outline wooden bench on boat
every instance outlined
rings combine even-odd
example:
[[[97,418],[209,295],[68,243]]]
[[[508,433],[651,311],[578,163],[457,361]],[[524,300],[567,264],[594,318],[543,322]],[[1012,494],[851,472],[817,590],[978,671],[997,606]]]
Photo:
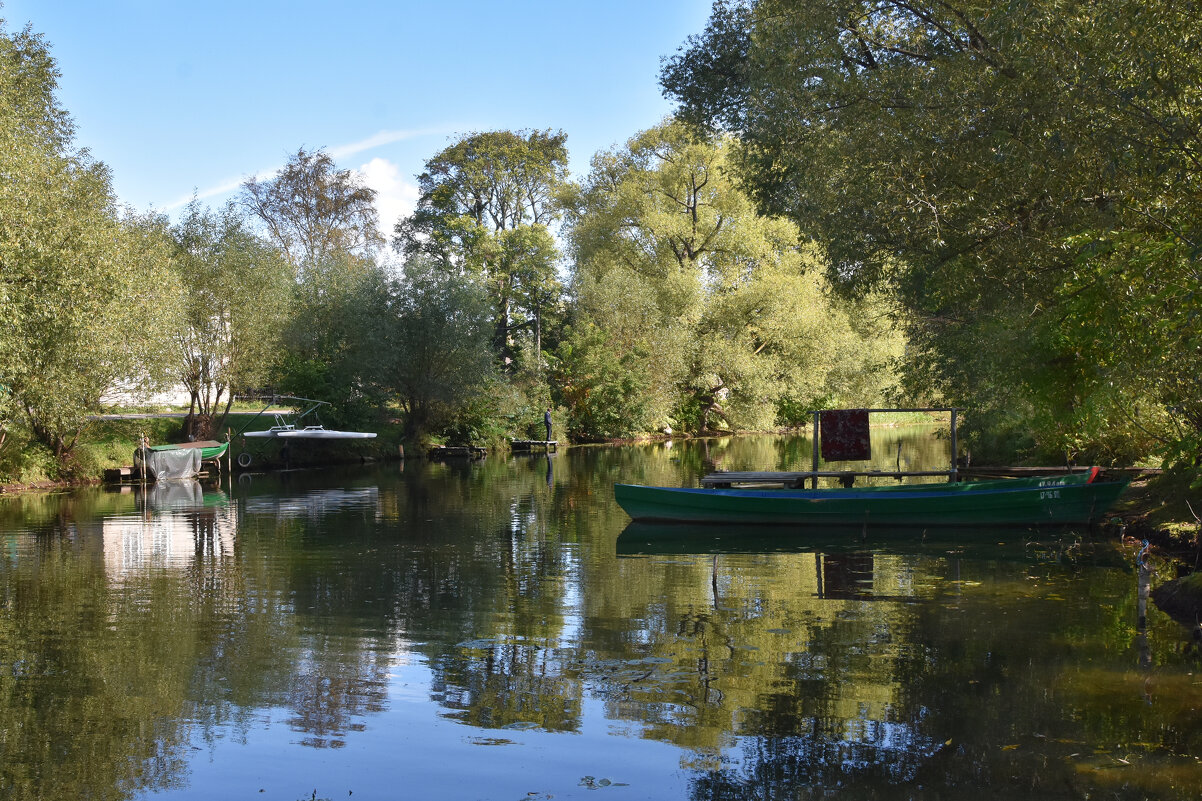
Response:
[[[890,478],[898,480],[908,477],[944,477],[951,480],[1011,477],[1015,478],[1084,472],[1092,468],[1077,466],[1060,466],[1056,467],[960,467],[955,470],[928,471],[813,471],[779,472],[764,471],[754,472],[720,471],[705,475],[700,482],[702,487],[711,488],[752,487],[756,486],[765,487],[804,488],[806,482],[816,478],[836,478],[846,487],[854,486],[855,478]]]
[[[856,477],[875,477],[900,479],[907,476],[950,477],[955,474],[951,471],[907,471],[903,472],[883,471],[807,471],[785,472],[756,472],[720,471],[706,475],[701,480],[701,486],[707,488],[722,488],[759,486],[764,487],[778,486],[786,488],[803,488],[806,481],[818,478],[837,478],[846,486],[852,486]]]

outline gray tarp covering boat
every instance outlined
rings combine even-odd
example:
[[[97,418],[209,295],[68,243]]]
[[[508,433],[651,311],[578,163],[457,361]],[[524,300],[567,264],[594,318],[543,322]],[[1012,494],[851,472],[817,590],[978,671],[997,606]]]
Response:
[[[141,470],[145,476],[156,481],[186,478],[193,478],[199,474],[202,462],[202,450],[198,448],[180,448],[160,450],[138,448],[134,455],[135,466]]]

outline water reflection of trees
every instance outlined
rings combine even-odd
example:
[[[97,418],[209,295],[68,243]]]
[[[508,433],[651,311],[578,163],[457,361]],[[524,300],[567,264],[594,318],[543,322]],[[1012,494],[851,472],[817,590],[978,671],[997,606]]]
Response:
[[[134,790],[164,788],[178,780],[186,752],[181,726],[182,700],[194,654],[194,641],[152,622],[162,614],[188,621],[186,604],[149,604],[173,578],[159,575],[117,587],[110,583],[100,560],[81,558],[65,535],[22,550],[18,561],[10,555],[0,556],[0,738],[0,796],[9,799],[77,798],[118,799]]]
[[[1199,744],[1198,689],[1184,682],[1152,691],[1158,704],[1174,704],[1169,725],[1148,707],[1142,681],[1105,667],[1130,641],[1111,599],[1124,596],[1112,570],[1091,577],[1086,602],[1059,615],[1061,568],[953,558],[944,552],[669,554],[615,558],[614,541],[628,521],[611,499],[614,481],[686,484],[702,467],[699,447],[657,444],[619,449],[574,449],[559,455],[548,487],[545,458],[450,465],[420,463],[339,484],[336,504],[329,476],[280,475],[235,490],[229,506],[239,517],[236,548],[224,549],[212,512],[193,513],[194,548],[181,569],[133,571],[115,582],[89,544],[87,517],[36,509],[38,548],[1,561],[0,662],[29,672],[0,671],[0,716],[43,734],[42,745],[12,739],[13,726],[3,727],[0,795],[116,798],[183,781],[184,744],[251,732],[255,710],[278,709],[306,746],[337,748],[388,706],[389,673],[398,660],[422,661],[432,674],[431,694],[445,716],[479,728],[535,727],[554,732],[579,731],[588,699],[600,699],[608,719],[635,723],[634,732],[684,748],[697,798],[802,797],[818,786],[872,799],[905,782],[967,792],[977,786],[1003,787],[1013,774],[1096,789],[1108,783],[1101,763],[1070,758],[1086,742],[1114,742],[1140,732],[1140,753],[1170,768]],[[763,466],[776,445],[714,441],[739,467]],[[51,775],[47,744],[72,743]],[[108,516],[124,514],[111,498]]]

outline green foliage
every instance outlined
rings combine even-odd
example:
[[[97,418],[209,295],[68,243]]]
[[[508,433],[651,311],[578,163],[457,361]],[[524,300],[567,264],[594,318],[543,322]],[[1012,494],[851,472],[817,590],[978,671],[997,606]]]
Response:
[[[496,131],[466,135],[427,161],[425,171],[419,178],[420,197],[413,215],[397,223],[395,245],[409,257],[425,256],[449,271],[474,275],[488,291],[493,308],[493,344],[504,364],[511,364],[525,349],[537,364],[541,359],[544,318],[556,316],[562,293],[555,268],[560,257],[549,229],[560,217],[560,197],[567,175],[566,137],[562,132],[538,131],[520,132]]]
[[[16,406],[36,440],[63,459],[76,442],[87,415],[98,408],[101,395],[125,378],[143,387],[164,379],[169,363],[169,337],[144,335],[171,331],[179,314],[167,240],[156,220],[117,213],[107,169],[71,147],[71,124],[55,97],[57,70],[42,40],[28,31],[11,37],[0,28],[0,320],[0,380],[9,394],[7,414]]]
[[[708,28],[665,65],[661,80],[690,122],[738,134],[738,173],[762,210],[787,216],[825,248],[833,281],[852,292],[880,285],[903,306],[913,347],[908,385],[911,391],[977,410],[975,420],[1009,420],[1034,434],[1036,452],[1123,462],[1158,453],[1168,460],[1197,465],[1202,421],[1197,411],[1199,202],[1197,192],[1201,69],[1193,10],[1167,1],[1081,5],[1049,0],[1022,5],[770,0],[717,3]]]
[[[461,432],[475,442],[486,427],[480,421],[486,416],[479,404],[492,384],[493,357],[490,345],[489,301],[482,288],[467,277],[447,272],[426,259],[414,258],[406,264],[404,276],[390,286],[387,315],[383,324],[387,345],[387,369],[383,380],[398,397],[406,416],[406,432],[415,439],[456,419]]]
[[[289,318],[293,292],[293,269],[277,250],[252,234],[231,204],[217,215],[203,208],[194,199],[172,232],[176,247],[176,268],[185,290],[186,320],[175,336],[180,360],[179,374],[203,425],[189,432],[197,439],[208,439],[224,426],[213,418],[224,398],[227,404],[236,392],[245,392],[265,385],[280,353],[282,333]]]
[[[499,444],[520,434],[525,436],[520,418],[529,417],[530,405],[518,386],[509,379],[493,371],[486,375],[474,392],[458,397],[436,430],[438,437],[446,442],[456,444]]]
[[[259,219],[268,240],[287,256],[296,277],[291,299],[285,304],[278,294],[271,295],[292,313],[279,339],[282,348],[274,376],[275,389],[280,393],[326,401],[334,406],[322,414],[337,424],[361,424],[378,415],[384,401],[380,393],[382,320],[387,300],[385,272],[374,258],[383,240],[379,233],[374,191],[350,170],[339,170],[328,153],[299,150],[275,176],[266,181],[250,180],[243,184],[241,201],[245,209]],[[236,225],[231,232],[244,254],[246,270],[256,265],[266,271],[265,289],[276,292],[277,268],[264,248],[245,237],[245,232]],[[266,328],[275,323],[261,318],[246,321]],[[262,375],[246,376],[248,385]]]
[[[330,424],[361,424],[378,417],[383,404],[381,385],[385,378],[387,352],[385,343],[388,295],[387,278],[382,268],[372,261],[343,253],[309,266],[304,281],[296,285],[291,303],[293,315],[282,336],[283,352],[274,383],[278,393],[326,401],[333,407],[320,413]]]
[[[624,149],[600,154],[574,208],[571,233],[577,264],[577,323],[562,356],[567,366],[563,380],[578,429],[593,437],[632,432],[671,423],[695,430],[768,428],[777,422],[777,412],[784,398],[838,397],[853,403],[877,396],[889,379],[888,363],[900,350],[900,340],[885,323],[862,323],[866,311],[879,314],[880,301],[863,301],[855,308],[830,297],[815,248],[799,243],[797,229],[785,220],[758,215],[747,196],[732,182],[727,163],[729,143],[696,141],[683,125],[669,123],[635,136]]]
[[[1170,466],[1197,467],[1202,451],[1202,404],[1198,376],[1202,374],[1202,278],[1195,249],[1173,236],[1132,231],[1098,235],[1090,231],[1066,241],[1066,247],[1078,256],[1074,270],[1057,289],[1055,305],[1059,313],[1055,330],[1058,345],[1092,367],[1085,379],[1078,408],[1085,407],[1099,428],[1089,442],[1117,442],[1110,447],[1127,449],[1127,459],[1154,452]]]
[[[59,463],[51,449],[33,439],[30,430],[18,421],[8,426],[6,446],[0,450],[0,484],[33,484],[58,480],[61,475]]]
[[[687,331],[666,324],[656,304],[652,281],[619,266],[599,276],[585,270],[577,270],[577,322],[569,328],[558,350],[559,365],[554,378],[556,391],[569,408],[569,431],[575,438],[594,439],[626,437],[667,427],[677,400],[676,385],[684,374]]]
[[[629,349],[621,349],[614,335],[588,321],[579,327],[571,329],[560,349],[562,368],[555,378],[556,387],[571,411],[569,432],[574,439],[621,438],[652,430],[658,419],[650,377],[653,373],[650,364],[653,354],[638,344]],[[659,419],[666,419],[666,412],[662,412]]]

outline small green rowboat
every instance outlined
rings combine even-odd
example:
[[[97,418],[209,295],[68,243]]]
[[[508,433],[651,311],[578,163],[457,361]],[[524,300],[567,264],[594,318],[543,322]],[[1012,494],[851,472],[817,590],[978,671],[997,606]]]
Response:
[[[1126,486],[1127,481],[1098,481],[1099,469],[1095,467],[1086,472],[1053,476],[973,482],[906,485],[842,489],[743,489],[673,488],[615,484],[615,500],[633,520],[655,522],[857,525],[876,522],[905,525],[962,525],[966,524],[1023,525],[1087,523],[1101,518]]]
[[[168,451],[186,449],[200,449],[202,460],[206,461],[223,457],[227,451],[230,442],[221,442],[209,440],[183,443],[149,446],[150,451]]]

